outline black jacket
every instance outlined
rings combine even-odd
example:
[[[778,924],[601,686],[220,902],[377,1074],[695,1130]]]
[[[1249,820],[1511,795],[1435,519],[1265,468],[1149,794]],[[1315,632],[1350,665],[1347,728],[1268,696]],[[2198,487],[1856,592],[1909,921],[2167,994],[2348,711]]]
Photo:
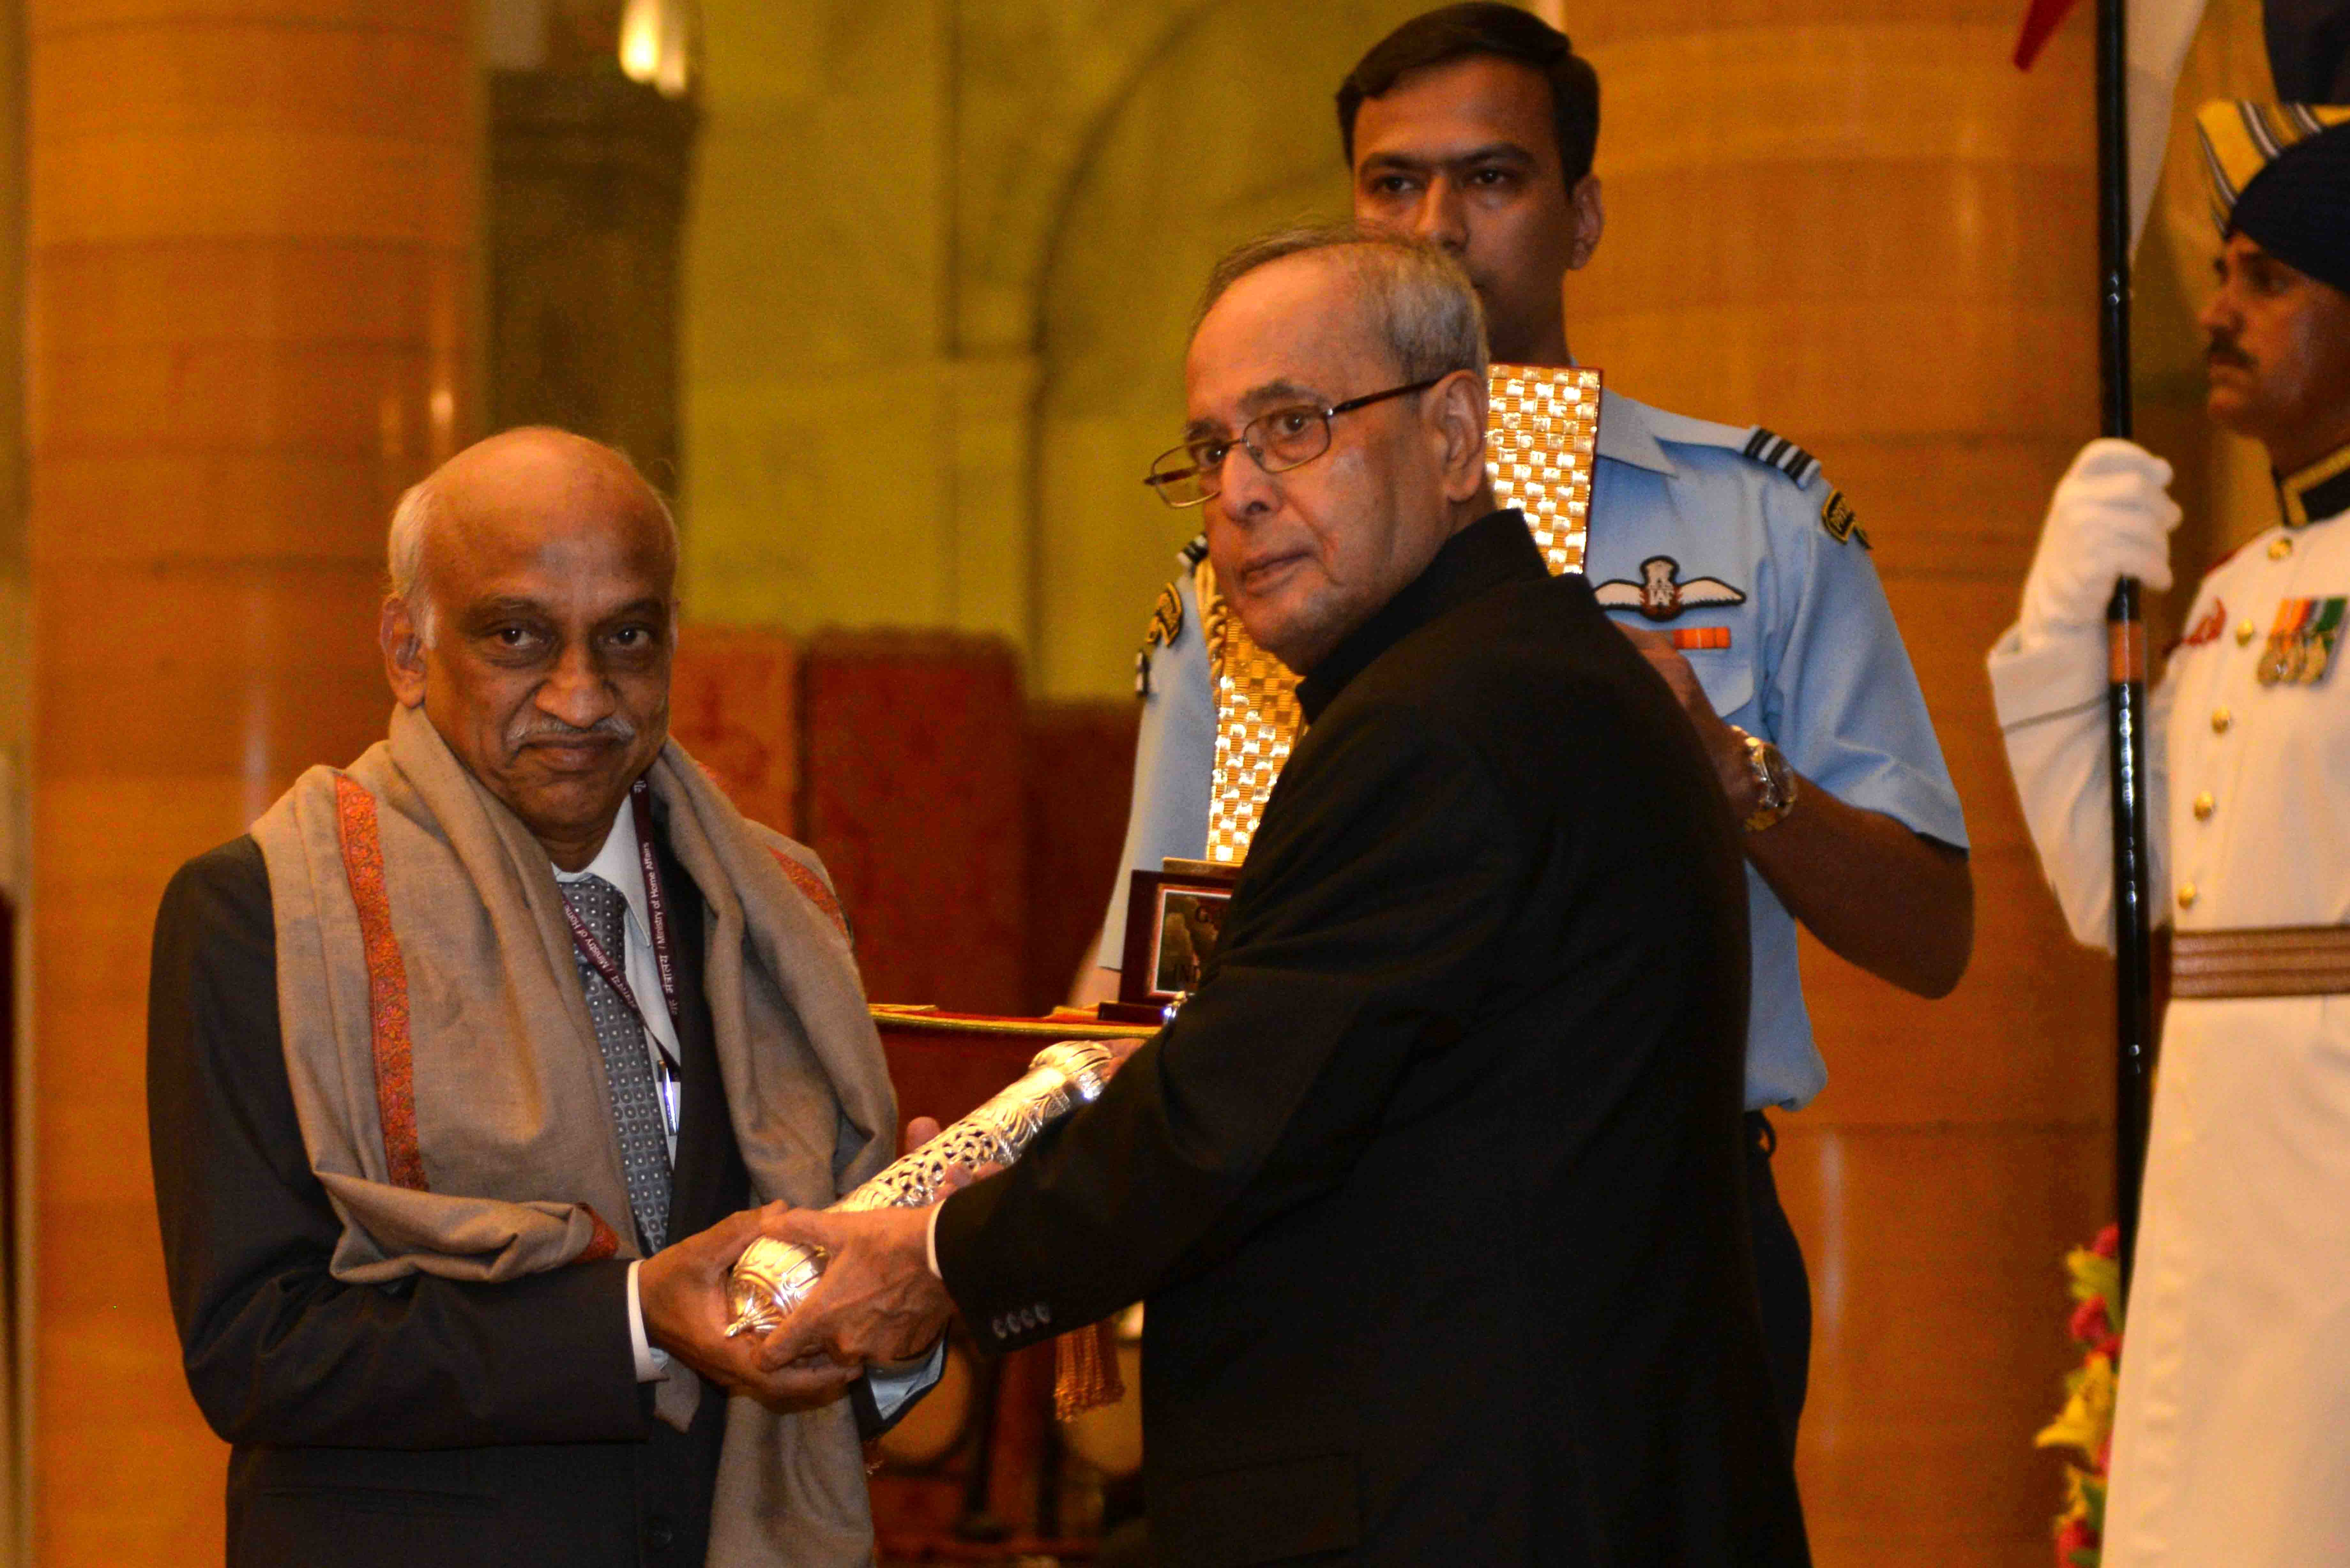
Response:
[[[1742,1203],[1741,1114],[1747,961],[1744,886],[1735,828],[1685,716],[1578,577],[1551,578],[1516,513],[1494,514],[1450,540],[1425,573],[1341,645],[1299,689],[1309,723],[1269,802],[1214,954],[1188,1005],[1103,1096],[1003,1176],[951,1198],[936,1228],[943,1278],[983,1339],[1014,1345],[1148,1297],[1144,1398],[1148,1499],[1155,1547],[1169,1564],[1254,1563],[1325,1552],[1379,1563],[1784,1564],[1806,1562],[1803,1521],[1765,1372]]]
[[[230,1444],[227,1563],[233,1567],[448,1568],[467,1564],[701,1564],[726,1399],[706,1386],[692,1431],[681,1435],[652,1417],[650,1386],[637,1383],[627,1318],[624,1261],[581,1264],[494,1286],[417,1276],[392,1288],[340,1285],[327,1272],[340,1224],[308,1165],[282,1058],[270,888],[259,847],[246,836],[188,863],[169,885],[156,925],[150,1009],[149,1092],[151,1150],[170,1289],[192,1390],[213,1428]],[[744,1204],[750,1184],[731,1128],[702,991],[703,905],[690,878],[664,849],[661,869],[675,905],[683,1093],[669,1234],[690,1236]]]

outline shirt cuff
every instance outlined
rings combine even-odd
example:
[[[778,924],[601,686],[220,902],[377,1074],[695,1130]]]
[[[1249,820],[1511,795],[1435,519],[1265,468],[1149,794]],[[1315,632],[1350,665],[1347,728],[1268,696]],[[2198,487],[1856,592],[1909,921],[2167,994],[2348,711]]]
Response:
[[[639,1286],[639,1272],[642,1261],[631,1261],[627,1270],[627,1298],[629,1323],[637,1380],[641,1383],[666,1380],[670,1358],[667,1353],[650,1345],[645,1329]]]
[[[942,1281],[942,1274],[939,1265],[936,1243],[936,1232],[940,1210],[944,1207],[942,1202],[931,1206],[926,1233],[926,1251],[929,1272],[932,1277]]]
[[[907,1405],[933,1386],[942,1376],[947,1337],[942,1334],[921,1357],[905,1364],[872,1364],[866,1368],[866,1378],[877,1414],[884,1424],[891,1422]]]

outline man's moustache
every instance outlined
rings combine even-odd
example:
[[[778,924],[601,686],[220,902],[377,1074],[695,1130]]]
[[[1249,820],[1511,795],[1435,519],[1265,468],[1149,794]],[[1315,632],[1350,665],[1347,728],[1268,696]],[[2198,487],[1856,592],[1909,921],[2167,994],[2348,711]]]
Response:
[[[2248,369],[2253,367],[2251,358],[2231,341],[2216,337],[2208,341],[2205,356],[2208,365],[2223,365]]]
[[[573,726],[561,722],[543,719],[528,722],[508,734],[508,746],[515,748],[538,742],[574,743],[584,740],[608,738],[625,744],[636,739],[636,726],[615,714],[587,727]]]

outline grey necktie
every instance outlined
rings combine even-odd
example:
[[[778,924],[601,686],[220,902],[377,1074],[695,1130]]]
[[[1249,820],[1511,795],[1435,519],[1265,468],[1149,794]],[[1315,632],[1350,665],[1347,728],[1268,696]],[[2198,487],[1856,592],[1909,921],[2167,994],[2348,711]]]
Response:
[[[575,956],[603,1061],[631,1209],[647,1255],[665,1246],[671,1175],[665,1123],[647,1046],[642,1020],[575,946]],[[604,878],[593,876],[557,883],[563,896],[615,964],[625,967],[624,896]]]

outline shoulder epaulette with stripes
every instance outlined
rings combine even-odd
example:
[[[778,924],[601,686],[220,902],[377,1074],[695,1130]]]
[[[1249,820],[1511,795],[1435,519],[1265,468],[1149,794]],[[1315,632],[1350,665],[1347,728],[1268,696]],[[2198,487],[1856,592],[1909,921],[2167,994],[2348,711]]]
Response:
[[[1174,582],[1162,587],[1135,663],[1135,688],[1138,698],[1147,698],[1150,693],[1150,663],[1154,650],[1173,641],[1180,633],[1185,620],[1180,596]],[[1183,575],[1195,572],[1207,556],[1207,543],[1203,533],[1186,544],[1178,553]]]
[[[1766,429],[1759,426],[1754,428],[1742,450],[1742,455],[1783,471],[1800,486],[1808,483],[1819,471],[1819,462],[1803,448]]]

